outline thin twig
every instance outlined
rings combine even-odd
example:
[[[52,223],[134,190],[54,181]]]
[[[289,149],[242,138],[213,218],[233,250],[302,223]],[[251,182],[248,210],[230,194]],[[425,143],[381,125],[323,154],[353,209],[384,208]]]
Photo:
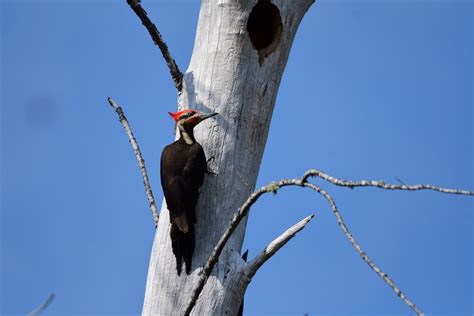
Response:
[[[373,262],[363,250],[351,234],[344,222],[344,221],[333,199],[327,192],[315,185],[311,183],[305,182],[303,186],[310,188],[319,193],[328,201],[340,227],[349,241],[354,247],[361,257],[377,275],[381,277],[384,281],[413,311],[419,316],[424,316],[424,314],[400,289],[394,282],[391,278],[373,263]]]
[[[127,2],[132,9],[140,19],[142,23],[148,31],[154,43],[159,47],[168,67],[173,81],[179,94],[182,90],[182,81],[183,75],[179,69],[175,61],[172,57],[170,53],[166,44],[157,28],[149,18],[146,11],[143,8],[140,3],[140,0],[127,0]]]
[[[465,195],[474,196],[474,191],[470,191],[464,190],[443,188],[427,184],[409,185],[402,184],[398,185],[392,184],[387,184],[381,180],[377,181],[369,180],[354,181],[350,180],[344,180],[338,179],[323,172],[319,170],[312,169],[312,170],[307,171],[303,177],[303,180],[306,181],[310,177],[318,177],[335,185],[340,186],[352,188],[357,187],[375,187],[384,189],[389,190],[406,190],[410,191],[425,190],[430,190],[439,192],[449,194]]]
[[[300,231],[305,228],[308,223],[314,216],[314,213],[294,225],[284,232],[278,237],[271,242],[265,249],[250,262],[248,264],[246,275],[250,280],[262,265],[268,260],[280,249],[291,239]]]
[[[108,101],[110,105],[114,108],[118,115],[120,121],[124,128],[126,132],[133,149],[138,162],[141,174],[143,178],[143,182],[148,199],[154,222],[156,229],[159,217],[153,193],[148,177],[144,159],[143,158],[139,146],[135,137],[134,136],[130,126],[126,117],[121,107],[110,97],[108,97]]]
[[[27,315],[30,316],[37,316],[41,314],[50,304],[54,299],[55,297],[56,296],[52,293],[51,293],[44,302],[40,305],[34,310]]]
[[[212,252],[202,272],[199,280],[192,293],[191,299],[185,311],[185,315],[189,315],[193,308],[225,245],[230,237],[237,227],[240,222],[248,213],[250,208],[258,199],[262,195],[270,192],[275,193],[279,188],[293,185],[311,188],[325,197],[331,206],[333,212],[341,228],[346,236],[356,249],[363,259],[396,293],[403,301],[419,315],[424,315],[415,304],[411,302],[386,274],[379,269],[368,257],[352,236],[343,221],[334,201],[328,193],[311,183],[306,182],[310,176],[316,176],[336,185],[352,188],[359,186],[369,186],[392,190],[407,190],[411,191],[420,190],[432,190],[449,194],[474,195],[474,192],[463,190],[442,188],[430,185],[396,185],[386,184],[382,181],[348,181],[335,178],[321,171],[312,169],[306,172],[301,179],[284,179],[267,185],[252,193],[249,197],[233,216],[226,230]]]

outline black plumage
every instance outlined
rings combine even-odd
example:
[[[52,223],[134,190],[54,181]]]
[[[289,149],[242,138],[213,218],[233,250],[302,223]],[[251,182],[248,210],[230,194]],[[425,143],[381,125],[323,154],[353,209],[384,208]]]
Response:
[[[214,115],[205,115],[193,110],[188,110],[175,113],[170,113],[177,122],[180,132],[180,138],[173,143],[165,147],[162,153],[161,160],[161,181],[163,190],[170,216],[170,224],[171,222],[170,235],[173,252],[176,258],[177,270],[179,276],[181,273],[183,260],[185,265],[186,273],[189,274],[192,266],[192,258],[195,246],[195,236],[194,225],[196,222],[195,208],[198,201],[200,188],[202,185],[207,168],[206,158],[202,146],[195,141],[193,134],[193,128],[204,119]]]

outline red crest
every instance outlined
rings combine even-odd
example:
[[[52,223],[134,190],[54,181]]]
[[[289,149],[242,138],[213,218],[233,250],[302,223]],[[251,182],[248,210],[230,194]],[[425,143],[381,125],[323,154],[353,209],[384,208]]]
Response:
[[[196,111],[191,109],[188,109],[177,112],[168,112],[171,117],[177,122],[178,122],[181,116],[188,113],[195,113]]]

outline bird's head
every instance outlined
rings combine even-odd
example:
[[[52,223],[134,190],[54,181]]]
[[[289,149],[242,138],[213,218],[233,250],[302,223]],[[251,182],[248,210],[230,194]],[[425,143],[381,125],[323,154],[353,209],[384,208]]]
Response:
[[[171,113],[173,112],[168,112],[170,116],[174,119],[177,124],[182,126],[186,128],[192,128],[194,127],[201,122],[206,119],[214,116],[218,114],[217,113],[213,113],[205,114],[193,109],[187,109],[182,111]]]

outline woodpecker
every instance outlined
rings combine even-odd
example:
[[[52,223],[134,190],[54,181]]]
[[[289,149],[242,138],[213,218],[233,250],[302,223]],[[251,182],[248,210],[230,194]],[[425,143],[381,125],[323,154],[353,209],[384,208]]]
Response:
[[[170,236],[172,244],[172,249],[176,258],[177,270],[178,275],[181,274],[183,258],[185,264],[186,274],[190,273],[195,243],[195,236],[194,225],[196,221],[195,208],[198,200],[200,188],[203,182],[204,176],[207,170],[207,163],[204,151],[201,145],[197,143],[194,137],[193,132],[194,127],[205,119],[215,116],[217,113],[204,114],[192,109],[189,109],[173,113],[169,113],[176,123],[180,133],[180,138],[173,143],[165,147],[161,156],[161,166],[160,170],[162,187],[170,216]]]

